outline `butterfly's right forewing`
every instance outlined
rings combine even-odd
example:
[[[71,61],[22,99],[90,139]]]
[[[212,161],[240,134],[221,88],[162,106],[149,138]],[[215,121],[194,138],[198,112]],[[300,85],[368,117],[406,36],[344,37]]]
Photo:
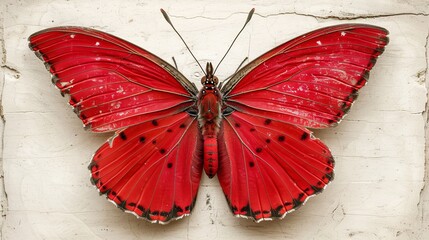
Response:
[[[358,90],[364,86],[369,77],[369,72],[375,64],[378,56],[382,54],[388,41],[386,29],[374,26],[362,24],[343,24],[316,30],[300,36],[281,45],[260,56],[237,72],[222,88],[226,106],[251,115],[265,116],[282,121],[301,126],[313,128],[324,128],[334,126],[345,116],[358,94]]]

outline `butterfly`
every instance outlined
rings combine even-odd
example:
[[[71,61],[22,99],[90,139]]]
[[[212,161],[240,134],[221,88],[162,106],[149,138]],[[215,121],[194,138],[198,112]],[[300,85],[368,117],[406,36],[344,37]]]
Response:
[[[146,50],[110,34],[93,29],[81,27],[54,27],[37,32],[29,37],[29,46],[44,63],[52,75],[52,81],[62,94],[70,96],[69,102],[87,130],[94,132],[116,131],[114,135],[95,152],[90,163],[91,181],[97,189],[119,208],[151,222],[163,224],[190,214],[194,206],[203,170],[211,178],[217,175],[228,204],[234,215],[259,221],[280,218],[302,206],[310,197],[319,193],[334,179],[334,160],[328,147],[313,135],[309,128],[320,129],[336,126],[349,110],[358,93],[368,80],[370,71],[388,43],[388,31],[380,27],[363,24],[343,24],[322,28],[302,35],[284,43],[255,59],[236,72],[224,84],[220,84],[212,64],[206,63],[201,91],[173,66]],[[251,19],[252,10],[246,23]]]

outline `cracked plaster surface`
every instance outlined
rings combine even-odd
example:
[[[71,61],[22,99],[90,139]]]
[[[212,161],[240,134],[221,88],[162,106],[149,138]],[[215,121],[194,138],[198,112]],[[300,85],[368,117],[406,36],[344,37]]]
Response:
[[[160,2],[130,1],[126,4],[117,0],[108,3],[81,1],[6,1],[1,7],[0,25],[1,61],[0,90],[1,94],[2,170],[0,184],[4,179],[4,187],[0,192],[2,216],[2,238],[7,239],[172,239],[215,239],[219,238],[252,239],[266,237],[277,239],[427,239],[429,235],[429,199],[427,161],[427,117],[429,4],[426,0],[404,1],[255,1],[251,3],[220,1],[213,2],[171,1]],[[119,210],[99,196],[90,184],[86,167],[93,152],[108,138],[109,134],[92,134],[83,130],[79,121],[50,82],[50,77],[40,62],[28,48],[26,39],[33,32],[49,27],[61,25],[77,25],[91,27],[117,35],[145,48],[167,60],[174,56],[182,73],[197,83],[201,74],[186,49],[158,12],[161,7],[169,12],[172,19],[194,53],[202,63],[219,60],[243,22],[249,9],[255,6],[256,14],[218,71],[220,80],[230,75],[245,57],[252,59],[283,42],[311,30],[333,24],[352,22],[375,24],[390,29],[390,43],[372,71],[370,80],[348,115],[337,128],[314,132],[331,148],[336,160],[336,179],[324,193],[310,200],[306,205],[283,220],[258,224],[245,220],[232,217],[216,179],[203,178],[196,206],[192,216],[166,226],[149,224]]]

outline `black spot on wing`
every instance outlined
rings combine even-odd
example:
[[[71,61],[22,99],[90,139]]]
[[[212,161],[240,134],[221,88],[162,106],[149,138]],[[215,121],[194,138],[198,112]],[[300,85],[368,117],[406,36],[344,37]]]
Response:
[[[99,167],[95,161],[91,161],[91,162],[88,166],[88,170],[95,171],[97,171]]]
[[[329,158],[328,156],[327,163],[327,164],[333,168],[335,164],[334,158],[331,156]]]
[[[248,202],[248,204],[240,209],[241,214],[247,216],[251,216],[253,215],[251,209],[250,210],[250,205]]]
[[[127,138],[126,134],[124,132],[120,132],[120,134],[119,135],[122,140],[126,140]]]
[[[293,199],[293,208],[297,208],[301,206],[303,203],[304,202],[299,199]]]
[[[324,188],[322,188],[315,186],[311,186],[311,187],[313,190],[314,191],[313,194],[316,194],[324,190],[322,189]]]
[[[364,85],[367,80],[363,77],[361,77],[356,84],[356,86],[360,86],[359,87],[363,85]]]
[[[279,212],[285,207],[282,205],[277,206],[275,209],[271,209],[271,216],[277,218],[281,217],[283,215]]]
[[[97,178],[98,179],[91,177],[90,180],[93,185],[96,185],[99,181],[101,179]]]
[[[157,120],[152,120],[152,122],[151,122],[153,126],[158,126],[158,124]]]
[[[145,208],[141,205],[138,205],[137,208],[144,213],[145,212]]]
[[[307,139],[308,139],[309,135],[307,132],[304,132],[301,136],[301,140],[303,140],[303,141]]]
[[[122,210],[125,210],[126,208],[126,201],[122,201],[117,205],[118,207],[119,208]]]
[[[173,215],[174,217],[179,215],[177,214],[179,213],[183,213],[183,209],[179,206],[175,205],[173,207]]]
[[[165,217],[169,216],[170,212],[163,211],[159,213],[159,215]],[[168,218],[165,220],[170,220],[171,218],[172,217]]]

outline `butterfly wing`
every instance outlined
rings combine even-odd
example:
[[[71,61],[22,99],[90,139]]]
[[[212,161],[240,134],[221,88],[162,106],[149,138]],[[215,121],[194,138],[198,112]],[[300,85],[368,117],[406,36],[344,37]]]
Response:
[[[319,140],[314,138],[309,130],[295,125],[236,111],[225,118],[219,140],[220,158],[218,176],[222,188],[234,215],[251,218],[257,221],[283,217],[287,213],[303,204],[308,197],[322,191],[333,177],[334,161],[328,148]]]
[[[166,223],[173,219],[177,219],[189,214],[194,204],[202,172],[201,139],[194,112],[197,89],[180,73],[170,65],[154,55],[126,41],[106,33],[91,29],[78,27],[56,27],[37,32],[29,37],[30,47],[44,61],[47,68],[53,75],[53,83],[60,89],[61,93],[70,95],[70,103],[79,117],[87,128],[95,132],[101,132],[117,130],[116,135],[97,150],[89,167],[91,171],[91,180],[100,192],[122,209],[152,222]]]
[[[190,214],[195,202],[197,192],[202,172],[202,140],[195,117],[191,118],[186,112],[132,126],[120,132],[96,151],[89,167],[92,175],[91,181],[99,190],[100,194],[105,194],[107,198],[113,202],[120,208],[152,222],[167,223],[173,219],[177,219]]]
[[[303,35],[285,43],[258,58],[236,73],[222,88],[224,104],[223,111],[224,119],[219,140],[220,155],[218,176],[225,195],[234,214],[240,216],[251,218],[257,221],[283,217],[289,212],[300,206],[311,196],[323,190],[333,178],[334,160],[329,150],[320,140],[316,139],[306,127],[315,128],[323,128],[334,126],[346,113],[357,96],[357,92],[367,81],[370,69],[374,66],[376,58],[383,52],[384,46],[388,43],[387,30],[374,26],[358,24],[348,24],[323,28]]]
[[[369,76],[369,72],[374,65],[378,56],[382,53],[388,41],[387,35],[388,31],[382,28],[369,25],[357,24],[347,24],[323,28],[298,37],[279,46],[261,56],[237,72],[222,88],[225,100],[225,106],[243,112],[260,116],[270,114],[270,118],[311,128],[323,128],[334,126],[343,118],[356,98],[358,90],[365,85]]]
[[[195,97],[198,91],[183,75],[166,62],[145,50],[126,41],[109,34],[92,29],[79,27],[56,27],[37,32],[29,37],[30,48],[35,51],[37,56],[44,61],[47,68],[52,74],[53,83],[60,89],[61,93],[70,95],[70,104],[83,122],[85,127],[95,132],[102,132],[116,130],[156,118],[183,112],[195,103]]]

